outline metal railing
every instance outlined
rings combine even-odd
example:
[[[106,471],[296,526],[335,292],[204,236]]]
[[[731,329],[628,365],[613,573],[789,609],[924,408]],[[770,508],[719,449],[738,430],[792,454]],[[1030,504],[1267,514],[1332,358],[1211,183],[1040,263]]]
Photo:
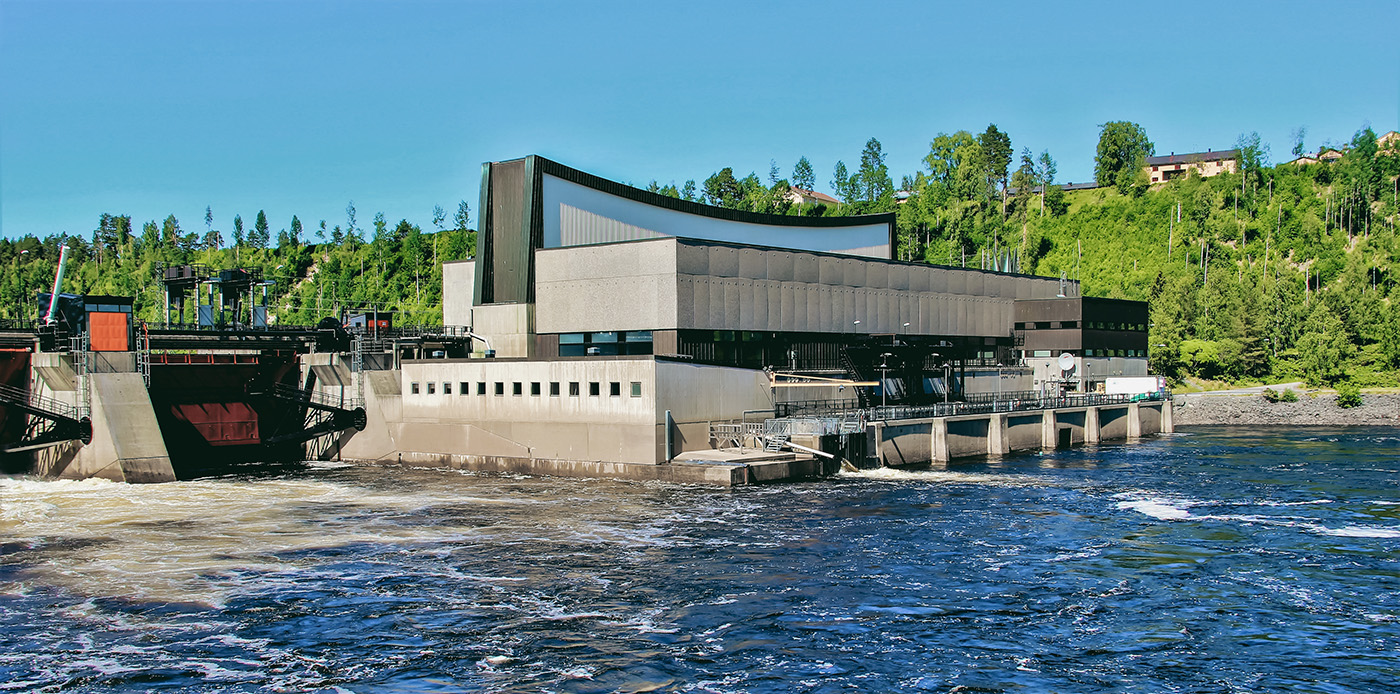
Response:
[[[79,407],[50,398],[37,395],[30,391],[6,385],[0,385],[0,400],[22,405],[26,405],[31,408],[74,419],[80,418]]]
[[[1119,404],[1132,402],[1165,400],[1169,396],[1159,393],[1137,394],[1106,394],[1092,393],[1054,396],[1032,391],[1018,391],[1009,393],[972,395],[961,401],[916,405],[895,405],[864,408],[849,408],[850,401],[836,401],[845,406],[822,411],[815,408],[797,411],[785,406],[800,403],[780,403],[775,413],[780,418],[819,418],[839,416],[850,417],[862,417],[866,421],[882,421],[1035,410]],[[819,401],[806,401],[803,405],[810,406]]]

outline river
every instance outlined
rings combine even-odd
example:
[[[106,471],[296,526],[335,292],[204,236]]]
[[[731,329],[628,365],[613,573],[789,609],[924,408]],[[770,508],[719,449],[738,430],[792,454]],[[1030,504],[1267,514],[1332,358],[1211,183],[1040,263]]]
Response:
[[[381,692],[886,692],[1395,692],[1400,676],[1400,428],[1238,430],[1203,427],[1127,445],[1104,445],[956,465],[948,471],[871,471],[818,482],[733,489],[328,465],[274,475],[238,476],[147,486],[0,477],[0,691]]]

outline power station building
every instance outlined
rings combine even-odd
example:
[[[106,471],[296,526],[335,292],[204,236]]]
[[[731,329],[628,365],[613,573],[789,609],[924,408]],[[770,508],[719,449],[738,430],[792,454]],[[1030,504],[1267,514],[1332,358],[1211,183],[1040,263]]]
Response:
[[[441,463],[455,456],[483,460],[552,460],[562,475],[579,466],[662,463],[683,452],[709,448],[711,423],[768,417],[788,403],[819,401],[826,406],[939,402],[979,393],[1091,387],[1082,377],[1146,374],[1145,304],[1079,299],[1077,282],[893,260],[895,216],[813,217],[764,215],[714,207],[639,190],[534,156],[483,166],[476,258],[444,265],[444,325],[467,328],[478,339],[473,357],[403,360],[398,370],[367,373],[366,402],[372,425],[345,441],[345,457]],[[1030,367],[1041,354],[1073,357],[1071,370]],[[777,373],[812,379],[805,387],[774,388]]]

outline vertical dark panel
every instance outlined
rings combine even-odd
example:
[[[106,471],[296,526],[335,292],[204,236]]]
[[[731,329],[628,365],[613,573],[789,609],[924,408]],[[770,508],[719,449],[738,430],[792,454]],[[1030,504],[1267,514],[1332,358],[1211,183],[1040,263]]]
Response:
[[[527,266],[529,254],[528,237],[523,234],[525,181],[525,160],[493,163],[491,174],[492,239],[493,303],[513,303],[526,301]]]
[[[492,237],[491,180],[492,163],[485,163],[482,167],[482,178],[480,188],[478,212],[478,226],[474,286],[474,305],[490,304],[494,301],[492,262],[494,255]]]

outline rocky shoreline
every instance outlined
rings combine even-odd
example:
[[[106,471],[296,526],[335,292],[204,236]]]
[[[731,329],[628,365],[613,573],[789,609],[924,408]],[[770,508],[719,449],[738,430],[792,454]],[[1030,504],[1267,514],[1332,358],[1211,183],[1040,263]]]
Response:
[[[1302,393],[1297,402],[1266,402],[1260,394],[1179,395],[1175,397],[1173,419],[1175,426],[1209,425],[1368,426],[1386,425],[1400,427],[1400,393],[1362,393],[1362,406],[1346,409],[1337,406],[1335,392],[1321,391],[1311,397]]]

